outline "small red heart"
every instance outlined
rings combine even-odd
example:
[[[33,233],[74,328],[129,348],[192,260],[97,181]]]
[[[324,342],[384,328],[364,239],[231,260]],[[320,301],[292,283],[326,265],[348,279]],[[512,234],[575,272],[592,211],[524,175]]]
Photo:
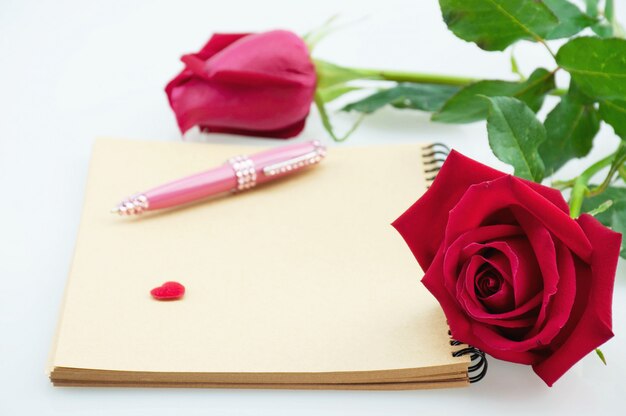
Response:
[[[150,293],[154,299],[159,300],[176,300],[182,298],[185,293],[185,288],[182,284],[173,281],[166,282],[159,287],[152,289]]]

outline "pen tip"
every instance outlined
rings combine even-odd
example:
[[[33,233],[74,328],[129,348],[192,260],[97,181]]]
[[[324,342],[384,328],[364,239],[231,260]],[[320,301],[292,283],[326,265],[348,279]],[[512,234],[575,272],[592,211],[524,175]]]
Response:
[[[122,216],[142,214],[144,210],[148,210],[149,202],[146,196],[142,194],[137,194],[139,195],[134,195],[124,200],[114,207],[109,211],[113,214],[118,214]]]

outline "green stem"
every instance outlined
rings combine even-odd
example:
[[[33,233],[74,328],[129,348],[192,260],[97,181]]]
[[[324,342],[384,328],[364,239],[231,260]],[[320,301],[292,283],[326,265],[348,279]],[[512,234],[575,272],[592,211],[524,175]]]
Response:
[[[587,186],[590,179],[597,173],[604,168],[610,165],[614,158],[615,154],[612,154],[595,163],[588,168],[579,176],[575,179],[570,198],[570,215],[572,218],[576,218],[580,215],[583,201],[589,188]]]
[[[619,175],[624,182],[626,182],[626,166],[623,165],[619,167],[618,170]]]
[[[542,44],[552,57],[552,58],[556,59],[556,55],[555,54],[548,45],[545,40],[540,38],[538,41],[538,42]]]
[[[462,87],[482,80],[480,79],[466,77],[452,76],[436,74],[389,70],[353,68],[345,68],[345,69],[359,73],[365,78],[380,80],[385,80],[399,82],[404,82],[458,86]],[[566,94],[567,90],[558,88],[549,92],[550,95],[561,96]]]
[[[605,179],[599,186],[588,192],[587,192],[586,196],[591,197],[599,195],[607,189],[612,181],[614,176],[623,165],[626,160],[626,153],[619,155],[619,158],[616,158],[611,165],[611,168]]]
[[[332,139],[337,142],[341,142],[345,140],[353,133],[364,118],[365,114],[362,114],[359,118],[346,133],[342,136],[338,136],[335,132],[330,120],[329,116],[326,110],[325,104],[318,90],[314,96],[314,101],[318,110],[323,126]]]
[[[551,183],[551,187],[561,190],[564,190],[573,187],[576,181],[576,178],[570,180],[564,181],[566,180],[560,180],[554,181]]]
[[[411,72],[402,71],[352,68],[347,68],[372,78],[392,81],[401,82],[426,83],[459,86],[464,86],[479,81],[479,79],[464,77],[451,76],[435,74],[431,74]]]
[[[577,218],[580,214],[582,208],[582,204],[584,199],[584,195],[587,189],[587,186],[582,177],[579,177],[576,182],[572,190],[569,203],[570,207],[570,216],[573,218]]]

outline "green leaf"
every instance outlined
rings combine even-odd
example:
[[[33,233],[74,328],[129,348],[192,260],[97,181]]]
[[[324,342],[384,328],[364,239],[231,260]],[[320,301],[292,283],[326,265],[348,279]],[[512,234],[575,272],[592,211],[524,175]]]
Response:
[[[521,72],[515,56],[511,52],[510,58],[510,62],[511,72],[517,75],[523,80],[524,76]]]
[[[575,100],[583,104],[596,104],[597,100],[589,96],[579,89],[575,82],[571,81],[568,89],[567,94]]]
[[[459,38],[476,43],[482,49],[491,51],[502,50],[519,40],[541,41],[556,28],[559,22],[557,18],[547,6],[541,1],[517,0],[439,0],[443,18],[449,29]]]
[[[373,112],[387,105],[391,105],[397,108],[404,108],[421,110],[426,111],[436,111],[441,108],[444,102],[460,89],[452,86],[429,84],[401,83],[393,87],[373,94],[359,101],[349,104],[342,109],[344,111],[356,111],[368,114]]]
[[[592,29],[594,33],[596,33],[599,37],[604,38],[612,38],[613,36],[613,27],[610,23],[606,22],[600,22],[591,26]]]
[[[615,18],[614,11],[615,13],[615,8],[612,0],[606,0],[604,7],[604,20],[597,23],[590,28],[595,32],[595,34],[603,38],[621,37],[615,32],[622,31],[622,28]],[[595,16],[597,17],[599,12],[598,7],[598,0],[595,0]],[[587,4],[588,9],[589,8],[590,4]]]
[[[585,28],[597,22],[597,20],[583,13],[577,6],[566,0],[543,0],[543,1],[557,17],[559,21],[559,25],[546,35],[546,39],[556,39],[570,37],[578,33]]]
[[[432,116],[433,121],[449,123],[467,123],[485,119],[488,113],[489,103],[480,96],[508,96],[517,98],[524,102],[534,111],[538,111],[541,107],[546,94],[555,87],[554,74],[540,67],[534,71],[527,80],[520,82],[514,82],[494,80],[479,81],[464,88],[449,99],[439,111]]]
[[[611,200],[613,204],[604,211],[594,217],[603,224],[617,232],[624,234],[626,231],[626,188],[620,187],[608,187],[605,191],[596,196],[586,198],[583,202],[582,209],[585,213],[596,209],[607,201]],[[622,258],[626,258],[626,248],[623,246],[626,241],[622,241],[622,246],[620,254]]]
[[[619,99],[626,100],[626,40],[614,38],[608,39],[602,39],[594,37],[582,37],[571,40],[561,47],[556,56],[557,63],[570,74],[582,91],[591,96],[602,99]]]
[[[594,209],[586,213],[594,217],[601,213],[606,211],[608,209],[613,205],[613,201],[611,200],[607,200]]]
[[[604,355],[600,348],[596,348],[595,351],[598,356],[605,366],[607,365],[607,363]]]
[[[583,104],[567,93],[547,116],[544,122],[547,140],[540,146],[539,151],[548,173],[552,173],[556,171],[572,158],[579,158],[588,154],[591,149],[593,139],[599,130],[600,122],[598,113],[593,104]]]
[[[521,81],[525,80],[525,76],[523,74],[520,70],[519,66],[512,50],[511,49],[510,60],[511,72],[519,76]]]
[[[543,179],[544,171],[544,165],[538,151],[539,146],[546,140],[546,132],[544,127],[539,121],[531,109],[523,102],[511,97],[486,97],[489,101],[489,115],[487,119],[487,126],[489,143],[493,152],[500,160],[513,166],[515,170],[515,175],[527,179],[539,182]]]
[[[607,123],[612,126],[616,134],[624,140],[626,140],[626,101],[614,100],[616,101],[607,100],[600,102],[599,113],[602,119]]]
[[[314,61],[317,77],[317,86],[318,90],[334,86],[338,84],[345,84],[346,82],[358,79],[363,79],[372,78],[370,75],[362,73],[359,71],[343,67],[324,61],[315,59]]]

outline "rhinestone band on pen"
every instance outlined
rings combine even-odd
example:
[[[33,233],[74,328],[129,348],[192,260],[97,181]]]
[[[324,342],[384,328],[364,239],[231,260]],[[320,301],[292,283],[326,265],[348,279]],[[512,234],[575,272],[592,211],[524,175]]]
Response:
[[[228,160],[234,171],[237,179],[237,191],[241,191],[249,189],[255,186],[257,177],[255,166],[253,161],[246,156],[236,156]]]

